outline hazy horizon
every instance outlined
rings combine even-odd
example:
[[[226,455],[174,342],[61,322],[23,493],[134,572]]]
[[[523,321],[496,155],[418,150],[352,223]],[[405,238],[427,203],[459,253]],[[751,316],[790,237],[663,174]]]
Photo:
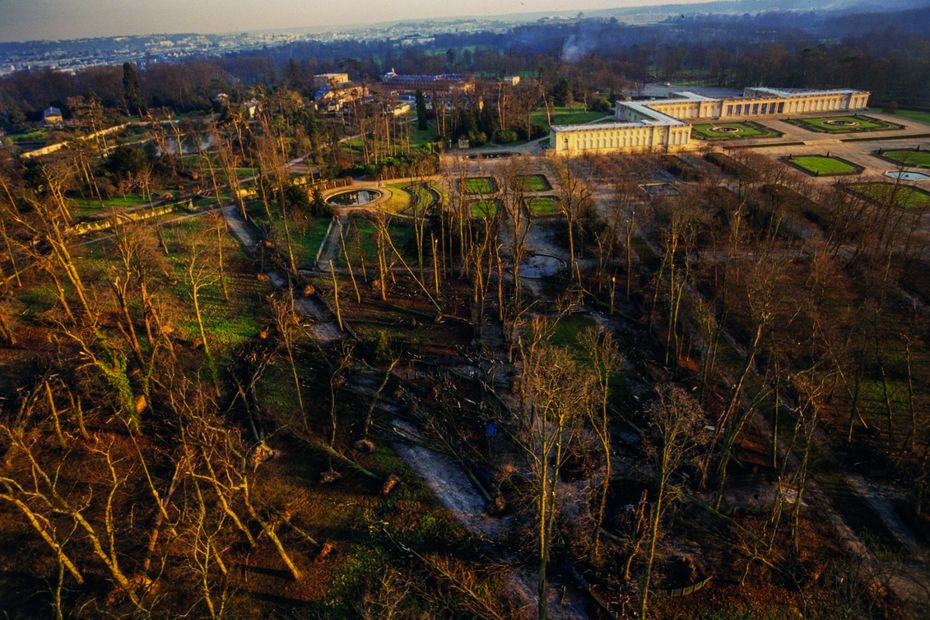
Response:
[[[487,17],[522,13],[580,11],[687,3],[696,4],[710,0],[586,0],[583,6],[573,6],[563,0],[474,0],[466,5],[446,1],[429,5],[411,0],[398,0],[390,3],[350,0],[321,7],[299,0],[267,0],[261,3],[250,0],[164,0],[157,2],[133,0],[0,0],[0,42],[52,39],[69,39],[130,35],[188,33],[221,33],[225,32],[356,26],[407,19],[426,19],[473,16]]]

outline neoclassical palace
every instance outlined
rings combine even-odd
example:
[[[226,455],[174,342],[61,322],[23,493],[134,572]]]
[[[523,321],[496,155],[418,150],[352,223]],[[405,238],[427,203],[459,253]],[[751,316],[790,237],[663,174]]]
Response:
[[[666,152],[687,149],[691,143],[691,122],[729,122],[755,119],[774,118],[813,113],[836,112],[856,112],[866,109],[870,93],[865,91],[851,90],[807,90],[755,87],[745,88],[742,97],[711,98],[688,92],[673,93],[674,98],[636,102],[617,102],[615,110],[616,122],[576,125],[552,126],[550,130],[550,145],[556,154],[571,156],[587,153],[632,152]]]

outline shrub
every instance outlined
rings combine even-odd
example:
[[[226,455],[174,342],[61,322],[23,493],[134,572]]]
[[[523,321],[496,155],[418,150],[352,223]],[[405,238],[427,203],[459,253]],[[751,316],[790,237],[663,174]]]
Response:
[[[516,132],[511,130],[498,130],[495,135],[495,141],[499,144],[509,144],[517,141],[518,137]]]

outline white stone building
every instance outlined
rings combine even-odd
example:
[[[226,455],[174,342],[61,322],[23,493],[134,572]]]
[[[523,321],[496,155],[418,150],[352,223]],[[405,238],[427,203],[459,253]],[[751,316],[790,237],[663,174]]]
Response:
[[[775,118],[814,113],[857,112],[867,109],[869,92],[853,90],[810,90],[756,87],[744,89],[743,97],[711,98],[689,92],[674,93],[674,98],[637,102],[617,102],[615,109],[616,122],[575,125],[555,125],[550,128],[550,146],[557,155],[573,156],[589,153],[632,152],[670,152],[691,148],[691,123],[696,121],[705,122],[729,122],[754,119]]]

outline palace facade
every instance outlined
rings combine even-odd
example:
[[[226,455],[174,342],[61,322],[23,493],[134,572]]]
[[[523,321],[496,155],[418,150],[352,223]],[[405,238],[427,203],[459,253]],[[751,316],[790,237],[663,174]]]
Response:
[[[673,98],[635,102],[617,102],[615,109],[615,122],[575,125],[555,125],[550,128],[550,146],[557,155],[572,156],[589,153],[632,152],[668,152],[688,149],[691,145],[691,122],[729,122],[815,113],[844,112],[857,112],[867,108],[869,92],[854,90],[808,90],[755,87],[744,89],[742,97],[712,98],[689,92],[674,93]]]

